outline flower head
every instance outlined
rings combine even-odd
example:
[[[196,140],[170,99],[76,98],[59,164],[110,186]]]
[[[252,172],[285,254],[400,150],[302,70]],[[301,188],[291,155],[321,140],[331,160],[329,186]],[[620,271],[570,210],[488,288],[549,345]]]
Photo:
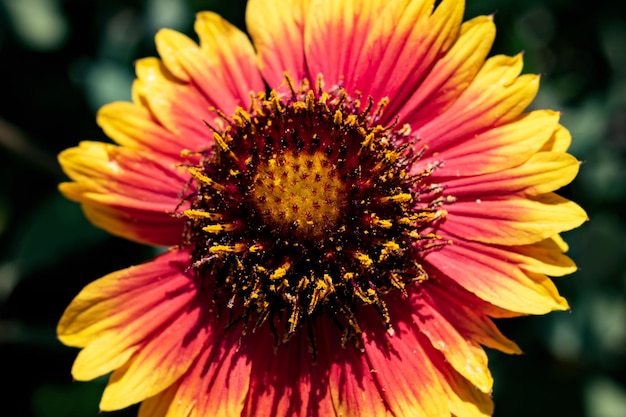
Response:
[[[462,0],[427,1],[290,1],[250,0],[247,11],[249,37],[213,13],[198,13],[195,27],[200,45],[181,34],[164,29],[155,36],[160,58],[139,59],[132,103],[116,102],[101,108],[97,122],[116,143],[85,142],[60,154],[61,164],[72,181],[60,185],[63,194],[80,203],[90,221],[114,234],[142,243],[170,247],[167,252],[144,264],[114,272],[88,285],[68,307],[57,328],[62,343],[82,348],[71,371],[77,380],[88,380],[112,372],[100,405],[103,410],[120,409],[141,401],[140,416],[354,416],[358,415],[491,416],[491,379],[483,346],[515,354],[520,349],[498,331],[491,319],[568,309],[549,277],[576,271],[559,233],[579,226],[587,217],[577,205],[553,193],[576,177],[579,162],[566,152],[571,139],[555,111],[525,111],[538,89],[539,77],[521,73],[522,55],[486,58],[496,32],[491,17],[479,17],[462,24]]]

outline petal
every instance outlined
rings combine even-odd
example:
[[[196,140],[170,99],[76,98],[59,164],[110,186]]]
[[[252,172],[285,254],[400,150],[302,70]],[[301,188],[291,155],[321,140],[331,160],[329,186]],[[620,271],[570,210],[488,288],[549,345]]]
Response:
[[[209,105],[221,110],[226,114],[231,115],[237,106],[247,107],[250,101],[250,92],[264,91],[263,83],[256,66],[254,51],[250,42],[244,33],[214,13],[205,12],[198,14],[195,27],[200,39],[200,46],[183,34],[167,29],[160,30],[155,37],[157,49],[167,69],[180,81],[188,83],[200,91]]]
[[[455,177],[476,175],[494,172],[517,166],[523,163],[539,151],[549,139],[558,125],[559,113],[543,110],[524,114],[514,121],[498,127],[493,128],[466,138],[460,143],[445,143],[437,141],[428,144],[428,154],[413,167],[412,172],[420,172],[435,161],[443,161],[443,166],[434,171],[434,175],[438,177]]]
[[[59,337],[64,343],[86,347],[79,353],[73,368],[74,377],[81,380],[92,379],[115,369],[103,394],[100,406],[102,410],[114,410],[123,408],[157,394],[166,389],[187,372],[206,340],[206,305],[210,305],[210,299],[199,300],[196,286],[192,278],[185,272],[189,263],[189,252],[172,251],[148,263],[110,274],[87,286],[68,308],[59,325]]]
[[[328,369],[328,374],[326,378],[331,399],[335,412],[329,415],[344,416],[359,416],[374,417],[392,415],[383,399],[381,389],[374,376],[374,369],[370,367],[365,354],[350,344],[343,348],[337,345],[341,339],[341,334],[334,325],[327,323],[328,333],[318,333],[324,336],[316,339],[316,344],[319,348],[319,366]]]
[[[91,223],[113,234],[138,243],[157,246],[170,246],[180,244],[184,229],[184,221],[172,218],[165,220],[162,214],[154,213],[146,213],[145,211],[126,208],[119,209],[108,205],[103,205],[96,203],[84,203],[82,207],[83,213]],[[72,194],[63,186],[71,184],[65,182],[58,187],[65,196]]]
[[[435,366],[435,370],[438,375],[447,398],[450,410],[453,416],[464,417],[491,417],[493,413],[493,403],[489,394],[476,389],[472,383],[460,375],[448,366],[445,360],[440,360],[432,359]],[[429,357],[434,358],[435,354],[431,352]]]
[[[97,123],[104,131],[106,135],[122,146],[138,149],[146,149],[156,153],[165,153],[168,158],[175,159],[180,158],[181,153],[184,149],[197,150],[205,148],[209,142],[208,135],[189,135],[183,139],[178,135],[167,129],[156,120],[148,108],[137,104],[126,102],[116,102],[103,106],[99,111],[97,117]]]
[[[456,239],[454,243],[446,245],[440,250],[434,251],[428,254],[425,259],[431,266],[437,270],[442,279],[449,279],[487,302],[514,312],[529,314],[543,314],[555,310],[564,310],[568,308],[567,302],[558,293],[552,281],[544,275],[525,271],[509,259],[505,250],[488,245]]]
[[[489,393],[493,385],[493,380],[487,366],[487,357],[483,349],[476,343],[460,334],[453,324],[446,319],[434,306],[418,295],[412,297],[411,302],[413,311],[412,315],[417,326],[429,339],[433,347],[444,355],[445,359],[456,371],[484,393]],[[451,300],[451,305],[447,308],[454,308],[455,301]]]
[[[540,152],[530,157],[524,164],[508,169],[488,174],[456,178],[446,181],[446,193],[457,198],[471,198],[476,196],[487,197],[494,197],[517,193],[529,196],[535,196],[556,190],[568,184],[576,177],[580,164],[573,156],[559,152]],[[433,181],[437,181],[437,176],[433,175]]]
[[[539,84],[539,77],[531,74],[519,75],[522,68],[522,59],[520,54],[515,57],[497,56],[488,59],[469,86],[458,98],[455,103],[438,116],[419,128],[415,132],[417,136],[423,138],[426,144],[436,149],[458,144],[484,131],[513,121],[526,109],[536,94]],[[412,124],[413,120],[406,120]]]
[[[284,0],[278,3],[272,0],[250,0],[247,5],[246,14],[246,21],[249,32],[257,51],[259,67],[270,88],[277,88],[284,80],[284,72],[288,72],[291,77],[298,81],[307,76],[304,58],[304,26],[310,0]]]
[[[242,415],[258,417],[291,416],[338,416],[331,400],[329,374],[330,364],[322,363],[322,356],[325,352],[313,352],[313,346],[305,331],[300,331],[285,345],[276,346],[276,341],[270,330],[266,328],[245,339],[243,343],[247,348],[249,359],[252,363],[252,377],[246,406]],[[325,333],[319,325],[314,330],[315,340],[324,339],[336,343],[339,350],[340,339],[337,331]],[[337,366],[344,366],[343,362]]]
[[[67,198],[81,203],[86,214],[95,225],[103,228],[113,234],[143,243],[159,245],[171,245],[178,244],[182,237],[184,220],[171,215],[181,203],[180,194],[188,181],[175,167],[175,162],[165,157],[142,151],[99,142],[82,142],[79,147],[67,149],[59,155],[59,160],[66,174],[75,182],[61,183],[60,190]]]
[[[251,361],[238,349],[241,336],[241,328],[238,326],[224,330],[227,323],[215,321],[211,326],[213,330],[207,343],[201,354],[193,364],[188,373],[181,378],[179,385],[166,415],[170,417],[198,417],[211,416],[219,417],[240,416],[249,390]]]
[[[134,354],[123,366],[116,369],[111,376],[100,403],[101,410],[106,411],[122,409],[159,393],[170,386],[186,373],[202,350],[206,343],[207,335],[207,315],[214,314],[205,308],[212,300],[206,299],[202,304],[196,298],[183,309],[178,310],[176,316],[165,323],[162,316],[153,317],[153,321],[159,324],[152,335],[148,336]],[[160,302],[167,304],[171,303],[166,294]]]
[[[467,297],[456,297],[444,283],[440,283],[429,281],[421,293],[422,297],[442,314],[448,322],[452,324],[463,336],[489,348],[497,349],[508,354],[517,354],[522,353],[520,349],[515,343],[504,336],[489,317],[484,313],[480,307],[481,300],[470,294],[474,299],[468,302]]]
[[[377,101],[388,96],[392,99],[388,114],[395,114],[394,104],[404,103],[407,97],[420,85],[435,63],[451,46],[457,38],[463,14],[464,4],[455,0],[443,1],[433,13],[434,1],[416,1],[397,0],[393,1],[358,2],[354,1],[339,5],[335,2],[329,1],[313,8],[310,23],[306,25],[305,48],[310,75],[321,73],[327,81],[333,84],[342,81],[349,92],[359,91]]]
[[[175,383],[160,393],[143,401],[139,408],[138,417],[166,417],[171,404],[178,389],[179,383]]]
[[[501,200],[494,198],[485,198],[458,200],[446,207],[449,213],[440,229],[449,234],[463,239],[489,243],[508,245],[524,245],[534,243],[550,237],[558,233],[578,227],[587,220],[587,215],[578,205],[553,193],[550,193],[532,198],[512,197]]]
[[[354,77],[354,64],[357,58],[362,52],[363,44],[374,24],[376,17],[380,16],[387,2],[380,0],[364,2],[353,0],[341,2],[330,0],[322,0],[314,3],[309,7],[305,28],[305,52],[309,74],[313,77],[322,74],[326,83],[334,85],[345,79],[350,82]]]
[[[524,269],[531,272],[555,276],[561,276],[573,273],[577,270],[575,263],[568,257],[563,254],[567,250],[567,246],[563,247],[558,240],[562,241],[558,235],[530,245],[511,247],[509,249],[517,254],[514,255],[510,252],[509,256],[514,259]]]
[[[218,115],[210,110],[211,104],[196,85],[177,80],[158,58],[146,58],[136,61],[135,66],[137,77],[133,85],[133,101],[149,109],[153,117],[163,126],[177,138],[180,144],[180,150],[189,149],[196,151],[201,151],[209,148],[213,143],[212,133],[204,122],[212,123]]]
[[[333,358],[333,363],[328,375],[328,381],[331,399],[335,410],[334,414],[320,414],[320,417],[325,415],[346,416],[362,416],[367,417],[390,416],[395,415],[389,411],[381,394],[381,387],[374,381],[373,369],[366,363],[362,353],[355,350],[352,346],[344,348],[339,347],[335,344],[329,344],[322,350]],[[331,355],[330,349],[337,351],[339,355]],[[343,362],[335,362],[339,358],[343,358]]]
[[[74,378],[81,380],[88,380],[105,374],[122,364],[110,364],[119,355],[128,357],[128,350],[132,354],[140,343],[148,338],[163,325],[176,319],[177,315],[189,305],[195,296],[195,288],[188,276],[181,274],[180,264],[189,263],[189,254],[185,252],[171,251],[147,263],[112,273],[88,285],[81,291],[64,312],[57,329],[59,339],[66,345],[85,348],[79,354],[73,370]]]
[[[229,115],[235,110],[229,105],[224,105],[224,100],[232,96],[236,97],[235,105],[248,105],[250,101],[250,93],[265,91],[265,86],[257,65],[257,58],[254,48],[246,34],[217,14],[210,12],[200,12],[197,16],[194,28],[199,38],[201,51],[208,58],[208,62],[202,61],[193,63],[193,68],[198,69],[196,73],[191,74],[194,81],[207,97],[211,98],[211,102],[215,102]],[[207,78],[208,73],[214,78]],[[206,62],[209,66],[205,67]]]
[[[568,252],[569,248],[568,244],[564,241],[560,235],[556,234],[556,235],[550,237],[550,239],[563,253]]]
[[[389,308],[389,314],[393,318],[394,336],[390,337],[385,331],[384,326],[380,325],[370,332],[364,332],[365,352],[372,373],[379,386],[385,402],[394,415],[400,416],[449,417],[450,413],[443,388],[429,356],[425,352],[424,344],[430,345],[429,341],[422,334],[418,325],[412,320],[410,305],[407,299],[402,299],[398,296],[394,296],[387,304]],[[376,313],[371,313],[369,319],[363,319],[368,323],[375,323],[381,319]]]
[[[559,124],[556,129],[552,135],[549,141],[544,144],[542,150],[546,151],[561,152],[566,152],[571,144],[572,138],[570,132],[566,128]]]
[[[458,38],[452,47],[434,61],[431,68],[423,68],[423,62],[415,59],[415,52],[409,48],[402,47],[408,65],[418,65],[418,73],[424,73],[417,79],[415,71],[397,71],[404,67],[399,65],[394,61],[388,62],[396,71],[412,76],[390,91],[397,91],[397,96],[390,97],[391,101],[386,111],[388,115],[399,115],[399,123],[410,122],[412,126],[417,127],[438,116],[451,106],[472,81],[483,64],[492,46],[495,36],[495,26],[490,16],[480,16],[462,24]]]
[[[458,328],[464,328],[463,324],[466,324],[466,317],[472,317],[476,315],[480,317],[499,318],[509,318],[523,316],[525,313],[516,312],[506,308],[488,302],[478,297],[467,289],[459,285],[440,271],[425,262],[423,265],[430,277],[437,278],[428,280],[427,295],[431,296],[433,304],[438,300],[445,304],[450,304],[449,299],[454,299],[461,307],[459,313],[461,318],[456,322]],[[444,315],[448,310],[441,308],[439,309]],[[467,314],[472,311],[475,314]],[[454,320],[450,316],[449,320]]]

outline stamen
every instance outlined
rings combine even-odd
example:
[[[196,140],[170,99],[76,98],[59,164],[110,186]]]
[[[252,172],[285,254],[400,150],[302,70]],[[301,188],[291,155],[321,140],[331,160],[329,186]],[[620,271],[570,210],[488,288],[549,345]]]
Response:
[[[425,253],[449,244],[433,231],[446,217],[445,206],[454,202],[453,198],[443,195],[443,187],[425,181],[442,163],[436,162],[414,174],[414,163],[420,159],[425,148],[418,152],[409,126],[378,125],[390,99],[382,99],[375,105],[372,97],[351,96],[339,85],[327,90],[321,75],[316,78],[314,88],[306,78],[298,85],[285,73],[285,84],[291,96],[275,92],[252,94],[248,110],[238,107],[230,118],[214,109],[225,124],[219,131],[211,127],[215,144],[213,150],[187,154],[200,161],[187,167],[193,192],[183,200],[191,206],[177,215],[186,218],[186,244],[192,248],[196,279],[200,287],[213,288],[215,303],[228,309],[233,318],[229,323],[242,323],[242,335],[267,324],[279,343],[287,343],[305,325],[310,334],[313,320],[326,315],[342,330],[341,345],[352,343],[361,350],[359,319],[364,309],[374,309],[390,337],[394,335],[394,321],[385,302],[385,295],[392,290],[406,295],[409,287],[430,278],[420,263]],[[316,354],[311,334],[312,350]]]
[[[222,191],[226,190],[226,187],[222,185],[217,183],[213,180],[201,172],[200,169],[194,168],[190,168],[189,173],[197,180],[217,191]]]

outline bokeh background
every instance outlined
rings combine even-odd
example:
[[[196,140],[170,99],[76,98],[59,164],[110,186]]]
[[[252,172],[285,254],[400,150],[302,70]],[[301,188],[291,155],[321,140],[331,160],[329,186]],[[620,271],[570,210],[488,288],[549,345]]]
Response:
[[[243,29],[245,0],[0,0],[0,382],[0,414],[9,417],[54,417],[135,416],[136,408],[114,413],[99,413],[97,405],[107,378],[87,383],[71,381],[70,368],[77,351],[63,346],[55,339],[55,325],[64,308],[85,284],[107,273],[150,258],[155,250],[114,238],[86,223],[77,205],[62,199],[55,187],[64,177],[56,162],[56,153],[85,139],[107,140],[95,123],[95,112],[103,103],[130,98],[134,59],[156,54],[152,39],[158,28],[169,27],[191,34],[195,11],[206,9],[216,11]],[[585,162],[577,180],[561,192],[586,207],[591,220],[578,230],[564,234],[581,271],[556,283],[570,302],[573,311],[498,322],[506,334],[518,342],[526,354],[515,358],[490,351],[491,366],[495,377],[496,417],[560,416],[577,417],[626,417],[626,169],[626,4],[604,0],[585,1],[555,0],[468,0],[466,17],[494,13],[499,33],[492,53],[515,54],[524,50],[525,72],[543,73],[541,90],[534,107],[561,109],[563,123],[574,133],[572,153]]]

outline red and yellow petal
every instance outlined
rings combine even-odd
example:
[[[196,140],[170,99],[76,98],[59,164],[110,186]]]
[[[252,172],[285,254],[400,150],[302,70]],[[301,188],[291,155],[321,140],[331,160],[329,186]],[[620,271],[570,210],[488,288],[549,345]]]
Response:
[[[197,150],[205,149],[212,141],[206,131],[200,134],[188,135],[184,139],[158,122],[150,110],[145,106],[128,102],[115,102],[102,107],[97,114],[97,123],[110,138],[120,145],[129,148],[148,150],[155,153],[165,154],[167,159],[180,159],[182,149]]]
[[[407,95],[415,91],[440,57],[453,45],[459,33],[464,6],[460,1],[444,1],[433,12],[434,2],[430,1],[409,2],[402,0],[365,2],[350,1],[339,6],[337,2],[323,2],[313,9],[305,31],[305,50],[308,68],[312,77],[321,72],[327,82],[334,84],[340,82],[351,92],[359,91],[377,101],[388,96],[391,100],[387,113],[391,121],[396,110],[393,106],[402,104]],[[328,54],[329,49],[339,53]]]
[[[457,331],[465,337],[481,345],[511,354],[518,354],[522,352],[515,343],[504,336],[499,330],[488,315],[493,313],[497,307],[486,303],[470,293],[464,292],[457,289],[451,291],[440,283],[436,281],[430,281],[420,294],[426,302],[436,309],[444,316],[446,321],[452,324]],[[504,316],[501,314],[493,314],[497,316]],[[483,308],[488,305],[487,309]]]
[[[431,349],[426,348],[430,352],[429,356],[434,365],[434,369],[438,376],[445,394],[445,397],[452,416],[463,417],[488,417],[492,416],[494,407],[491,395],[475,388],[472,383],[449,367],[443,358],[437,357],[436,353]]]
[[[247,5],[246,12],[246,21],[249,32],[257,52],[257,62],[264,79],[271,88],[276,88],[283,83],[285,71],[298,82],[307,76],[304,52],[304,33],[305,19],[307,19],[311,0],[285,0],[278,3],[272,0],[250,0]]]
[[[82,204],[83,212],[87,219],[93,224],[113,234],[135,242],[156,246],[167,246],[180,243],[184,226],[184,222],[173,218],[166,220],[160,213],[147,213],[143,210],[137,210],[126,208],[118,208],[107,205],[103,205],[96,203]],[[63,193],[63,183],[60,187]]]
[[[448,280],[449,285],[457,284],[474,294],[481,299],[510,311],[526,314],[543,314],[555,310],[567,310],[568,305],[564,298],[560,296],[552,281],[543,274],[528,271],[521,268],[514,261],[516,253],[509,256],[506,249],[500,248],[490,245],[458,239],[453,243],[446,246],[445,251],[435,251],[427,255],[426,262],[436,270],[438,279]]]
[[[564,254],[567,250],[567,246],[558,234],[552,237],[531,245],[509,247],[510,252],[508,256],[512,256],[520,267],[528,271],[536,273],[542,273],[551,276],[562,276],[573,273],[577,270],[575,263],[568,257]]]
[[[456,238],[480,242],[507,245],[524,245],[534,243],[550,237],[558,233],[576,228],[587,220],[587,214],[577,204],[553,193],[549,193],[531,198],[513,196],[503,199],[494,198],[458,199],[447,207],[448,215],[440,230]]]
[[[488,16],[480,16],[462,24],[458,37],[453,45],[446,51],[431,57],[432,67],[424,66],[424,61],[415,61],[411,50],[402,48],[404,59],[408,65],[418,65],[416,73],[412,71],[406,73],[396,70],[399,78],[403,73],[405,78],[400,78],[396,88],[391,91],[397,91],[396,95],[392,97],[386,112],[390,119],[396,114],[399,118],[398,123],[410,121],[412,126],[417,127],[434,118],[452,105],[459,96],[467,87],[480,69],[493,43],[495,36],[495,25],[492,18]],[[391,68],[398,68],[394,61],[390,61]],[[386,91],[385,84],[381,84],[381,90]],[[433,50],[427,53],[433,54]]]
[[[102,396],[100,410],[107,411],[121,409],[159,393],[176,381],[192,367],[194,359],[199,355],[206,343],[207,336],[206,323],[206,312],[203,307],[190,303],[186,309],[178,310],[179,314],[168,322],[161,322],[160,329],[155,329],[154,334],[148,337],[123,366],[118,367],[112,374]],[[156,322],[165,318],[153,317]]]
[[[207,343],[194,361],[188,372],[181,377],[175,388],[175,392],[166,391],[162,394],[165,398],[149,400],[153,403],[157,401],[162,412],[168,410],[163,415],[175,417],[200,417],[207,416],[224,417],[241,415],[248,392],[251,378],[250,374],[252,365],[248,357],[239,351],[238,344],[241,336],[240,329],[234,328],[229,331],[224,331],[225,322],[219,323],[216,319],[212,327],[213,331]]]
[[[169,72],[181,82],[188,84],[203,96],[208,105],[221,110],[226,114],[231,115],[237,106],[247,107],[250,101],[250,93],[264,90],[263,82],[257,69],[254,51],[250,42],[244,33],[214,13],[204,12],[197,15],[195,29],[200,39],[200,46],[186,36],[173,30],[163,29],[158,32],[155,39],[158,52]]]
[[[436,140],[428,142],[428,152],[423,160],[418,161],[413,168],[413,172],[418,172],[434,162],[445,160],[443,165],[433,172],[433,177],[451,178],[496,172],[517,166],[525,162],[533,155],[541,150],[551,138],[558,128],[559,114],[548,110],[540,110],[525,114],[513,121],[504,125],[485,130],[461,139],[459,143]]]
[[[341,339],[341,333],[330,320],[326,320],[320,325],[315,327],[315,331],[321,331],[324,336],[316,339],[316,344],[318,351],[318,362],[316,366],[322,368],[318,371],[323,376],[321,383],[327,386],[334,413],[330,414],[336,416],[364,416],[373,417],[394,415],[382,396],[381,387],[375,379],[375,370],[370,366],[364,353],[357,350],[355,346],[350,344],[344,348],[337,345],[336,341]],[[312,386],[318,381],[311,381]]]
[[[519,75],[522,68],[522,55],[511,57],[499,55],[488,59],[474,79],[454,103],[443,112],[416,130],[417,136],[423,138],[426,144],[437,148],[460,145],[466,140],[489,129],[512,122],[517,119],[528,106],[533,99],[539,86],[539,77],[531,74]]]
[[[445,398],[442,384],[424,347],[430,343],[422,334],[420,324],[414,322],[410,305],[405,299],[402,303],[396,302],[400,297],[396,297],[387,303],[391,317],[395,318],[394,325],[394,336],[389,337],[381,324],[368,332],[364,332],[364,349],[368,364],[385,403],[391,411],[392,415],[434,417],[448,417],[450,413],[448,405],[440,399]],[[371,323],[377,323],[375,313],[371,311],[367,312],[372,315]]]
[[[180,382],[178,382],[173,384],[163,391],[143,401],[139,408],[138,417],[164,417],[168,416],[168,412],[178,389]],[[169,417],[176,417],[170,413]],[[188,414],[182,414],[186,416]]]
[[[83,347],[75,363],[72,371],[75,378],[81,380],[91,379],[115,370],[103,395],[101,407],[104,411],[118,409],[143,400],[165,389],[186,372],[206,341],[206,310],[199,299],[196,285],[185,270],[189,260],[189,253],[185,251],[171,251],[147,263],[110,274],[90,284],[82,290],[66,310],[58,326],[59,339],[67,345]]]
[[[74,181],[61,184],[59,188],[67,198],[81,203],[90,220],[97,226],[101,227],[113,234],[135,241],[157,245],[175,245],[181,242],[184,221],[172,215],[181,201],[180,193],[188,180],[176,167],[176,162],[163,157],[157,157],[153,153],[99,142],[82,142],[79,147],[67,149],[59,155],[59,160],[65,172]]]
[[[456,198],[467,199],[478,196],[491,197],[501,197],[519,194],[531,197],[554,191],[570,183],[577,175],[580,164],[572,155],[560,152],[540,152],[533,155],[524,163],[515,167],[488,174],[453,178],[446,181],[446,192]],[[437,175],[433,175],[433,181],[437,181]]]
[[[317,360],[313,357],[312,346],[321,347],[317,345],[318,335],[321,344],[325,338],[320,332],[323,326],[315,326],[313,344],[304,332],[295,335],[288,344],[276,347],[274,335],[267,331],[259,332],[254,335],[254,341],[248,337],[243,339],[243,348],[252,364],[250,387],[242,416],[259,417],[288,416],[333,416],[338,415],[331,398],[329,375],[329,368],[326,362],[322,363],[327,353],[320,351],[316,352]],[[337,331],[330,331],[336,335]]]
[[[418,328],[430,340],[432,347],[442,353],[445,359],[456,371],[470,382],[478,389],[485,393],[490,393],[494,382],[487,366],[487,357],[485,352],[479,344],[459,333],[458,329],[429,302],[418,295],[411,298],[412,315]],[[397,300],[406,302],[408,300]]]
[[[265,86],[257,65],[257,55],[247,35],[217,14],[209,12],[199,12],[197,16],[194,27],[200,42],[200,50],[207,56],[210,67],[200,67],[198,72],[192,75],[194,81],[207,97],[212,97],[219,104],[215,107],[222,109],[225,113],[230,115],[235,109],[228,104],[226,92],[235,98],[234,105],[246,107],[250,102],[250,94],[265,90]],[[223,86],[219,85],[218,80],[205,78],[207,73],[222,77]],[[199,64],[195,61],[194,67]],[[221,91],[222,86],[225,90]]]
[[[348,91],[352,91],[353,83],[359,76],[367,76],[369,69],[378,63],[378,59],[374,61],[369,61],[365,66],[357,64],[359,59],[366,58],[362,55],[368,55],[365,45],[373,30],[378,19],[383,16],[387,18],[395,6],[396,10],[401,2],[377,0],[365,2],[354,0],[340,2],[329,0],[317,2],[310,7],[305,28],[305,52],[309,74],[314,77],[318,74],[323,74],[325,81],[332,86],[344,80],[350,84],[346,86]]]
[[[177,138],[181,150],[186,149],[200,151],[211,148],[213,142],[212,133],[205,124],[204,121],[211,123],[218,115],[210,110],[211,104],[198,90],[193,84],[183,82],[177,79],[165,66],[162,61],[156,58],[146,58],[136,61],[135,66],[137,77],[133,85],[132,93],[134,102],[147,108],[155,120]]]
[[[120,337],[130,344],[148,335],[151,329],[160,323],[151,323],[150,319],[171,309],[176,311],[165,315],[165,318],[175,316],[179,308],[186,308],[195,298],[192,282],[189,277],[180,273],[180,266],[188,261],[190,255],[186,252],[171,251],[140,266],[135,266],[109,274],[87,285],[76,297],[64,312],[57,329],[60,340],[68,346],[86,347],[107,334],[115,335],[129,325],[136,326],[127,331],[131,339]],[[171,290],[174,304],[168,306],[163,300]],[[105,349],[97,343],[94,349]],[[86,366],[93,366],[94,362],[90,361]]]

